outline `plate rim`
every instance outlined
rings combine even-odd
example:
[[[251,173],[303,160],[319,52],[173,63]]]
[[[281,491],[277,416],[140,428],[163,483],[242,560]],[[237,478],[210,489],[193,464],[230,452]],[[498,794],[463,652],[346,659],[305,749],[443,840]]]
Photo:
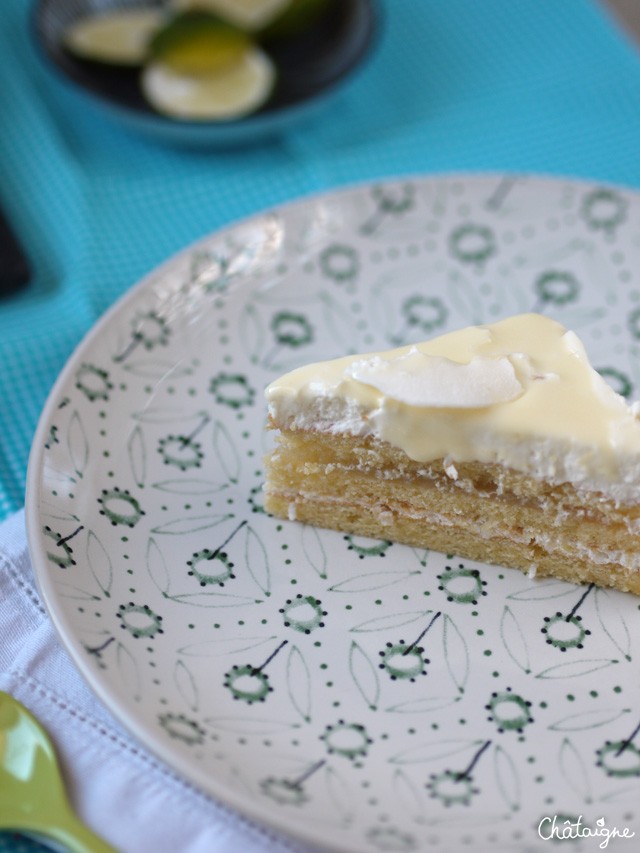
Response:
[[[604,188],[636,195],[640,204],[640,188],[589,178],[530,172],[489,170],[470,172],[409,172],[337,185],[276,203],[234,220],[197,238],[171,254],[124,291],[87,331],[70,353],[49,392],[33,436],[28,461],[25,496],[25,520],[29,552],[37,591],[59,641],[85,683],[117,723],[145,749],[161,766],[224,808],[230,808],[254,830],[267,835],[274,831],[283,834],[277,840],[285,844],[293,839],[309,844],[318,845],[318,833],[311,829],[307,832],[283,819],[281,811],[271,809],[256,800],[250,800],[188,760],[145,728],[90,666],[68,634],[61,615],[57,610],[55,589],[48,580],[46,558],[41,544],[39,510],[41,499],[41,473],[47,427],[57,404],[59,394],[80,357],[99,338],[111,319],[184,256],[215,239],[224,236],[264,217],[319,203],[380,186],[412,181],[424,183],[429,181],[475,183],[492,180],[514,180]],[[361,853],[361,849],[322,838],[323,848],[341,853]]]

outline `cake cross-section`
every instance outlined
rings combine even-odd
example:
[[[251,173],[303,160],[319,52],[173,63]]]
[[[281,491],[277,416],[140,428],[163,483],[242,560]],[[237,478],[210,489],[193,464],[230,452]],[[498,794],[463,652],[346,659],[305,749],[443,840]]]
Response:
[[[421,343],[381,352],[345,357],[300,367],[271,383],[266,390],[269,426],[277,431],[275,447],[266,459],[265,509],[273,515],[344,532],[398,542],[579,583],[590,583],[640,594],[640,427],[637,404],[628,405],[592,367],[580,339],[555,321],[538,314],[523,314],[488,325],[471,326]]]

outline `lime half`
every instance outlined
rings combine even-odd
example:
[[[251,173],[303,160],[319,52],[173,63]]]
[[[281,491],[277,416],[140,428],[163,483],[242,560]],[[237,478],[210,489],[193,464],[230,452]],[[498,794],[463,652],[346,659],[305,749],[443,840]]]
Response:
[[[275,68],[270,58],[258,47],[248,47],[239,60],[212,73],[193,75],[177,73],[171,66],[160,60],[150,62],[143,70],[141,81],[142,90],[149,103],[159,112],[173,118],[202,121],[215,120],[229,120],[243,117],[259,109],[269,97],[275,82]]]
[[[119,65],[132,66],[140,65],[145,61],[150,41],[165,21],[165,14],[159,9],[142,9],[138,8],[97,14],[81,19],[72,25],[65,33],[63,41],[65,47],[79,58]]]
[[[270,24],[282,14],[292,2],[292,0],[170,0],[171,8],[178,10],[199,10],[211,12],[246,31],[257,32]]]
[[[226,66],[234,65],[240,61],[251,44],[249,35],[207,13],[188,12],[178,16],[156,34],[149,46],[149,58],[153,61],[159,61],[178,74],[197,75],[218,71]]]

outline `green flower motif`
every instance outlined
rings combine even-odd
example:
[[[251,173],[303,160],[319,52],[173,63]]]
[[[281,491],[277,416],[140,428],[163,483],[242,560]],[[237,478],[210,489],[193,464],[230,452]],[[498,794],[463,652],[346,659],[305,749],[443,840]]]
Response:
[[[379,652],[382,661],[379,665],[380,669],[386,670],[392,680],[408,680],[414,683],[418,675],[427,675],[426,664],[430,663],[429,659],[423,656],[424,648],[419,646],[407,646],[402,640],[396,644],[388,642],[385,649]]]
[[[76,378],[75,387],[84,393],[88,400],[92,401],[109,399],[109,393],[114,387],[110,381],[108,372],[93,365],[85,363],[76,371]]]
[[[400,853],[410,853],[418,848],[418,844],[415,837],[409,833],[392,826],[378,826],[370,829],[366,834],[366,838],[370,845],[377,850]]]
[[[569,648],[575,648],[582,649],[584,640],[591,632],[583,627],[581,623],[582,619],[579,615],[567,615],[557,612],[553,617],[544,617],[545,626],[540,631],[546,635],[546,643],[564,652]]]
[[[224,685],[231,693],[234,699],[243,701],[249,704],[265,701],[268,695],[273,689],[269,684],[268,675],[249,664],[240,666],[235,664],[225,675]]]
[[[228,406],[233,409],[239,409],[253,404],[256,392],[250,385],[246,376],[239,374],[229,374],[222,372],[210,380],[209,390],[214,396],[217,403]]]
[[[446,321],[448,313],[444,304],[439,298],[420,295],[414,295],[404,301],[401,308],[401,313],[410,327],[416,327],[425,333],[429,333],[442,326]]]
[[[494,232],[486,226],[469,223],[455,228],[449,238],[449,248],[453,257],[464,263],[480,263],[486,260],[496,253],[497,249]]]
[[[343,537],[348,544],[348,550],[353,551],[357,554],[360,559],[370,556],[377,556],[384,557],[387,551],[393,543],[387,540],[381,540],[372,544],[370,538],[362,537],[366,544],[359,544],[355,536],[349,534]]]
[[[169,435],[159,441],[158,446],[158,451],[162,456],[164,464],[168,465],[172,465],[183,471],[193,468],[199,468],[204,455],[201,449],[201,445],[188,436],[183,436]]]
[[[479,570],[467,568],[461,564],[455,569],[447,566],[444,572],[437,576],[440,583],[438,589],[446,594],[448,601],[459,603],[476,605],[481,596],[487,596],[486,592],[483,588],[487,583],[481,579]]]
[[[487,719],[496,723],[499,732],[512,731],[522,732],[525,726],[533,722],[533,718],[530,715],[531,702],[511,692],[511,687],[501,693],[493,692],[489,703],[485,707],[491,714]]]
[[[162,617],[154,612],[146,605],[137,605],[130,601],[129,603],[120,605],[118,609],[117,616],[121,623],[121,627],[129,632],[136,639],[143,637],[148,639],[164,632],[162,628]]]
[[[607,188],[602,188],[591,192],[584,198],[581,208],[581,214],[588,226],[593,229],[611,231],[622,223],[626,218],[628,204],[626,199],[617,192]]]
[[[339,755],[353,761],[367,755],[368,748],[372,741],[363,725],[355,723],[347,723],[341,719],[334,725],[327,725],[321,737],[329,754]]]
[[[272,318],[270,326],[277,343],[288,347],[297,348],[312,342],[313,338],[313,329],[307,318],[303,315],[286,311],[281,311]]]
[[[470,776],[449,770],[446,770],[440,773],[430,775],[430,780],[426,786],[430,792],[430,797],[440,800],[445,807],[449,807],[453,805],[470,805],[473,795],[479,793],[478,789],[474,787]]]
[[[167,345],[170,335],[170,330],[165,319],[157,314],[154,310],[137,314],[132,321],[132,339],[138,343],[142,344],[147,350],[151,350],[158,346],[162,346]]]
[[[640,748],[628,741],[606,741],[604,745],[596,751],[597,759],[596,765],[601,767],[608,777],[619,778],[640,777]]]
[[[285,627],[290,627],[301,633],[309,634],[314,630],[325,625],[323,619],[328,613],[322,609],[320,600],[310,595],[306,596],[299,594],[293,599],[288,599],[283,607],[278,610],[283,616]]]
[[[559,271],[552,270],[542,273],[535,281],[534,286],[539,298],[546,303],[557,305],[564,305],[576,301],[578,297],[580,289],[580,285],[577,279],[571,272]]]
[[[182,714],[166,713],[158,716],[158,720],[161,726],[167,733],[172,738],[179,740],[188,745],[198,745],[204,742],[206,731],[195,721],[189,719]]]
[[[280,805],[292,805],[298,807],[309,801],[309,798],[300,784],[297,784],[285,779],[280,779],[273,777],[268,777],[260,782],[260,787],[263,793]]]
[[[121,490],[116,487],[109,490],[102,490],[102,495],[98,500],[102,507],[98,514],[106,516],[110,520],[112,525],[124,525],[133,528],[145,513],[142,509],[137,499],[132,496],[128,490]]]
[[[52,530],[48,525],[43,528],[44,535],[53,540],[58,551],[47,551],[47,558],[58,567],[62,569],[66,569],[73,565],[76,565],[76,561],[73,558],[73,551],[66,540],[58,533]]]
[[[359,270],[359,258],[355,249],[349,246],[338,244],[334,244],[324,249],[320,254],[319,260],[321,269],[324,275],[332,279],[338,283],[352,281],[357,277]]]
[[[598,368],[598,371],[603,378],[611,385],[616,393],[626,398],[630,397],[633,391],[633,386],[628,376],[618,369],[611,367]]]
[[[226,581],[236,577],[232,570],[235,564],[229,560],[225,551],[205,549],[194,553],[191,560],[187,561],[187,565],[191,567],[187,575],[194,577],[199,583],[201,587],[217,584],[218,586],[223,587]],[[216,573],[204,572],[200,566],[204,562],[213,564],[219,564],[219,569]]]

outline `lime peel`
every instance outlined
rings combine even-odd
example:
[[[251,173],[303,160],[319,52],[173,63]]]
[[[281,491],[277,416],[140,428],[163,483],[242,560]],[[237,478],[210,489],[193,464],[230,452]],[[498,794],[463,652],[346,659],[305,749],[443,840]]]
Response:
[[[65,32],[63,42],[65,47],[79,58],[118,65],[131,66],[141,65],[146,59],[149,43],[165,22],[166,14],[160,9],[125,9],[104,13],[99,13],[78,20]]]
[[[256,111],[265,103],[272,91],[276,76],[274,64],[267,54],[257,47],[252,47],[246,49],[238,61],[211,74],[188,75],[176,73],[171,66],[159,60],[148,63],[143,70],[141,78],[142,91],[152,107],[161,113],[173,118],[202,121],[238,119]]]

